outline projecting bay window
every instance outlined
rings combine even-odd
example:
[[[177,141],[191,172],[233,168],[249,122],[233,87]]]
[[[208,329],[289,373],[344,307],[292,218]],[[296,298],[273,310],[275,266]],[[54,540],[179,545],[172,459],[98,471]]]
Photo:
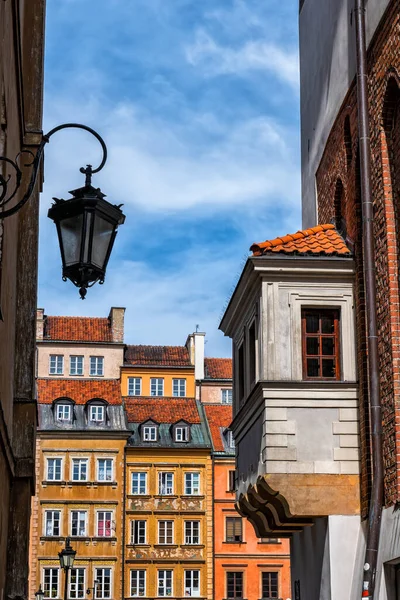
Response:
[[[242,517],[226,517],[226,542],[235,543],[242,542]]]
[[[147,491],[147,472],[133,472],[132,476],[131,495],[146,495]]]
[[[190,545],[198,545],[200,542],[200,521],[185,521],[185,544]]]
[[[327,309],[302,309],[302,344],[303,366],[303,378],[310,380],[340,380],[340,315],[339,310]]]
[[[95,598],[97,599],[106,600],[111,598],[111,583],[112,585],[111,576],[111,568],[95,568],[95,579],[97,583],[95,586]]]
[[[146,570],[130,570],[130,597],[144,597],[146,594]]]
[[[132,520],[131,523],[131,538],[130,543],[134,545],[141,545],[146,544],[146,520]]]
[[[87,516],[87,511],[72,510],[71,513],[71,537],[85,537],[87,534],[86,530]]]
[[[128,395],[131,396],[141,396],[142,379],[141,377],[128,377]]]
[[[184,592],[185,597],[187,596],[196,597],[200,596],[200,570],[185,570],[185,588]]]
[[[158,521],[158,543],[164,545],[173,544],[173,520],[169,520],[165,521]]]
[[[262,599],[274,599],[279,597],[278,590],[278,572],[262,572]]]
[[[185,473],[184,478],[185,485],[184,486],[184,491],[185,495],[200,495],[200,473],[196,472],[188,472],[190,473]]]
[[[45,525],[44,536],[60,536],[60,523],[61,511],[57,510],[46,510],[45,513]]]
[[[79,600],[85,598],[86,587],[85,584],[85,568],[72,568],[70,572],[69,579],[69,591],[68,598],[71,600]]]
[[[44,598],[52,599],[59,598],[59,568],[43,568],[43,586]]]
[[[226,572],[226,579],[227,599],[241,600],[243,597],[243,572]]]
[[[158,491],[159,495],[173,495],[174,491],[173,487],[174,479],[174,474],[170,472],[159,472],[158,477]]]
[[[112,537],[112,516],[113,516],[111,511],[97,511],[97,537],[103,537],[108,538]]]
[[[172,585],[173,587],[173,574],[172,570],[158,570],[158,584],[157,593],[158,597],[171,597],[173,594]]]

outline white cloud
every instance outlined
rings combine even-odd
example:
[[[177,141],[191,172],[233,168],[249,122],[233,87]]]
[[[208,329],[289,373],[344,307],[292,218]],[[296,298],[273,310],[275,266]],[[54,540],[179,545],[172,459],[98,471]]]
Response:
[[[279,79],[289,84],[297,91],[299,83],[299,64],[297,52],[286,51],[274,44],[259,40],[249,41],[237,48],[219,45],[205,30],[201,29],[197,32],[194,43],[186,47],[186,59],[191,65],[201,67],[208,76],[213,76],[227,74],[242,75],[252,71],[265,71],[269,72]]]

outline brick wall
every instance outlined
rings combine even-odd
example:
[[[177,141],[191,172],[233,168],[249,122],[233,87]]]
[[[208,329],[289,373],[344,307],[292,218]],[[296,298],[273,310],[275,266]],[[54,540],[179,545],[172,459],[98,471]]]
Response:
[[[400,22],[400,0],[394,0],[390,5],[370,46],[368,56],[372,183],[376,253],[379,351],[380,355],[380,380],[383,414],[385,482],[385,501],[387,506],[399,500],[400,484],[400,464],[397,460],[397,455],[400,451],[400,405],[398,401],[400,390],[400,346],[399,287],[398,283],[400,236],[399,232],[400,198],[400,96],[397,86],[400,70],[400,48],[398,41]],[[369,448],[369,423],[367,379],[367,355],[365,325],[362,242],[362,224],[360,208],[360,190],[357,134],[357,100],[354,81],[341,108],[328,140],[316,177],[318,198],[318,219],[321,224],[338,219],[338,181],[342,184],[340,203],[347,239],[353,245],[357,270],[356,281],[356,308],[358,347],[358,366],[360,385],[360,420],[362,464],[361,485],[362,513],[366,516],[371,476],[371,460]]]

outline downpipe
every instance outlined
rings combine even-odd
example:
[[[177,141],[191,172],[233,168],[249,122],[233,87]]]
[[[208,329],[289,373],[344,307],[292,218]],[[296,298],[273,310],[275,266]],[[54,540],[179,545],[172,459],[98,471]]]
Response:
[[[355,0],[355,15],[357,58],[357,99],[360,155],[361,199],[361,209],[363,225],[363,258],[366,307],[368,363],[369,402],[371,425],[372,475],[372,485],[370,498],[367,540],[363,570],[363,578],[362,599],[376,600],[375,591],[378,550],[379,546],[383,499],[383,463],[382,430],[377,324],[375,250],[373,224],[373,207],[371,187],[371,166],[368,97],[367,63],[365,31],[365,9],[364,0]]]

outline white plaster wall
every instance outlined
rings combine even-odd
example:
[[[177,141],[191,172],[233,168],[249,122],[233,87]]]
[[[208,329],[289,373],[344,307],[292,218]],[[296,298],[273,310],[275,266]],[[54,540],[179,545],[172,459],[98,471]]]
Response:
[[[379,591],[379,600],[397,600],[393,588],[394,586],[390,568],[391,564],[396,564],[400,563],[400,510],[395,510],[393,506],[383,510],[382,516],[380,542],[378,557],[377,582],[376,587]]]
[[[120,377],[120,369],[123,364],[123,346],[94,344],[90,345],[47,343],[37,343],[37,376],[40,378],[55,378],[60,377],[77,379],[90,378],[90,356],[104,356],[104,373],[103,377],[93,377],[93,379],[111,379]],[[62,376],[58,375],[49,375],[49,358],[51,354],[60,354],[64,356],[64,373]],[[69,376],[70,355],[80,355],[84,356],[84,374],[81,376]]]

